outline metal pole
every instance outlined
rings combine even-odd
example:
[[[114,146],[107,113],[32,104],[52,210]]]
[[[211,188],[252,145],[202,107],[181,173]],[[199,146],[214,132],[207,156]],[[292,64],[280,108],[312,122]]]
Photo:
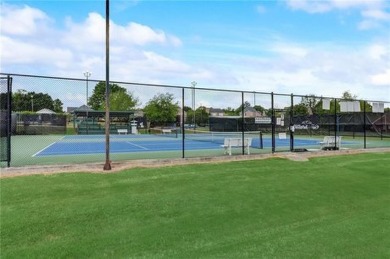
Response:
[[[193,127],[194,129],[196,128],[195,124],[196,126],[195,105],[195,86],[198,84],[196,83],[198,82],[195,81],[191,82],[191,84],[193,89],[192,90],[192,102],[193,118]]]
[[[244,127],[245,123],[245,116],[244,99],[244,92],[241,92],[242,102],[241,108],[242,118],[241,117],[242,121],[242,127],[241,125],[242,129],[241,128],[242,132],[242,153],[244,156],[245,152],[245,145],[244,147],[245,139]]]
[[[7,127],[7,140],[8,144],[7,149],[7,167],[10,167],[11,159],[11,154],[12,154],[11,149],[11,145],[12,125],[12,78],[9,74],[7,77],[7,122],[8,120]]]
[[[33,100],[34,96],[32,94],[31,96],[31,109],[33,113],[34,109],[34,98]]]
[[[363,120],[364,126],[363,124],[364,138],[364,149],[366,149],[366,101],[363,101],[363,116],[364,116]]]
[[[182,89],[182,120],[181,128],[182,134],[182,158],[185,158],[185,132],[184,121],[185,117],[184,104],[185,89],[183,87]]]
[[[106,94],[105,121],[105,147],[106,159],[105,164],[103,169],[106,170],[111,170],[110,151],[110,140],[109,136],[110,132],[110,117],[109,110],[110,112],[109,101],[110,90],[109,79],[109,0],[106,0]]]
[[[88,110],[89,110],[88,103],[88,80],[91,75],[91,73],[87,71],[83,73],[86,78],[86,120],[85,122],[86,126],[86,130],[88,136]]]
[[[293,109],[294,105],[293,94],[291,94],[291,101],[290,118],[290,147],[290,151],[293,152],[294,150],[294,122],[293,118],[294,114]]]
[[[334,102],[334,131],[335,143],[334,150],[337,150],[337,134],[338,136],[337,132],[339,128],[338,129],[338,124],[337,107],[337,100],[335,97]]]
[[[274,102],[274,94],[275,93],[271,92],[271,119],[272,135],[272,153],[275,153],[275,119]]]

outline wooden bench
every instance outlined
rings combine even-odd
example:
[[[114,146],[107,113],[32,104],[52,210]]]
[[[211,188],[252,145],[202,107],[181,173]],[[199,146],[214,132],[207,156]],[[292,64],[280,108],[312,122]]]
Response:
[[[126,129],[117,129],[118,134],[128,134],[128,130]]]
[[[252,138],[244,138],[244,144],[242,138],[225,138],[224,140],[224,144],[220,146],[224,148],[224,154],[227,154],[232,155],[232,148],[244,147],[247,154],[249,155],[250,153],[250,148],[252,140]]]
[[[322,150],[339,150],[341,146],[341,136],[325,136],[323,141],[319,142]]]

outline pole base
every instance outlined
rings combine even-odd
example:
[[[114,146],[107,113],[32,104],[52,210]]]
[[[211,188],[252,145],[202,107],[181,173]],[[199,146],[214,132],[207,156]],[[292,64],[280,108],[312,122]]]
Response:
[[[104,164],[103,170],[111,170],[111,165],[110,161],[106,161],[105,166]]]

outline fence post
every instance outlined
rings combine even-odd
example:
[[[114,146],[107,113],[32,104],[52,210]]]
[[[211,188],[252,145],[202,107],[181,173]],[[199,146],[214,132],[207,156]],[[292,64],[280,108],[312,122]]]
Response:
[[[275,153],[275,119],[274,102],[274,94],[275,93],[271,92],[271,124],[272,130],[271,128],[272,136],[272,153]]]
[[[109,98],[110,94],[109,75],[109,34],[109,0],[106,0],[106,93],[106,99],[105,120],[105,149],[106,157],[105,164],[103,168],[103,170],[111,170],[110,151],[110,108],[109,103],[110,105]]]
[[[294,114],[293,110],[294,104],[293,98],[293,94],[291,94],[291,101],[290,118],[290,123],[289,127],[290,137],[290,151],[293,152],[294,150],[294,129],[293,118]]]
[[[185,129],[184,125],[185,123],[184,118],[185,120],[184,103],[184,98],[185,92],[183,87],[182,90],[182,123],[181,127],[182,133],[182,158],[185,158]]]
[[[242,90],[241,94],[242,102],[241,108],[242,118],[241,117],[242,121],[242,125],[241,128],[242,126],[241,132],[242,130],[242,153],[244,156],[245,152],[245,145],[244,147],[245,139],[244,127],[245,121],[245,113],[244,115],[245,110],[244,105],[244,93]]]
[[[364,139],[364,149],[366,149],[366,101],[364,101],[363,110],[363,115],[364,117],[363,122],[364,120],[363,124],[364,123],[363,127]]]
[[[334,98],[334,135],[335,139],[334,150],[337,150],[337,134],[338,126],[337,109],[337,100],[338,99]]]

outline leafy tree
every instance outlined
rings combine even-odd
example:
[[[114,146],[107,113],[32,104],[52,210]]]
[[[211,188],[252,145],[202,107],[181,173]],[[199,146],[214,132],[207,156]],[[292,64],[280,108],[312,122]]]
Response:
[[[348,91],[345,91],[342,95],[342,97],[341,98],[346,101],[350,101],[357,100],[358,95],[354,95]],[[366,112],[371,112],[372,110],[372,104],[371,106],[368,102],[361,100],[360,101],[360,107],[361,111],[364,111],[364,108]]]
[[[194,112],[191,107],[187,106],[183,106],[185,107],[183,108],[186,113],[185,122],[187,124],[193,124]]]
[[[111,94],[110,95],[110,110],[121,111],[126,111],[134,109],[139,103],[139,102],[138,98],[134,97],[132,93],[126,92],[126,89],[123,88]],[[100,109],[105,109],[105,101],[104,104],[102,108]]]
[[[158,125],[163,126],[169,124],[167,123],[172,123],[176,122],[176,117],[179,107],[177,102],[174,102],[174,98],[173,94],[167,93],[163,94],[159,93],[152,98],[147,104],[144,108],[145,115],[152,125]]]
[[[253,108],[257,111],[261,113],[263,113],[267,110],[265,108],[260,105],[255,105]]]
[[[32,111],[32,109],[35,113],[37,111],[45,108],[49,109],[54,110],[54,103],[52,98],[50,95],[43,93],[28,92],[24,90],[18,90],[17,92],[13,94],[13,102],[12,106],[14,111]]]
[[[308,115],[309,113],[309,109],[305,103],[299,103],[301,104],[294,105],[293,108],[293,114],[296,115]],[[292,108],[287,109],[289,110]]]
[[[63,111],[63,104],[61,100],[57,99],[56,98],[53,102],[53,111],[54,111],[58,113],[62,113]]]
[[[52,110],[54,110],[53,100],[50,95],[42,93],[34,93],[33,91],[33,98],[34,96],[33,102],[34,110],[32,111],[37,111],[46,108]]]
[[[345,100],[355,100],[357,99],[357,95],[353,95],[349,92],[351,91],[347,91],[343,92],[343,93],[341,98]]]
[[[244,107],[244,109],[248,107],[251,107],[251,104],[247,101],[245,101],[243,105],[242,103],[235,111],[235,114],[238,115],[242,112],[242,107]]]
[[[18,90],[17,92],[13,93],[12,100],[12,105],[13,111],[31,111],[31,94],[24,90]]]
[[[184,111],[187,112],[192,111],[192,108],[188,106],[184,106]]]
[[[195,114],[195,120],[197,125],[204,126],[208,124],[209,118],[209,114],[206,110],[206,108],[205,106],[201,106],[197,108]]]
[[[132,93],[126,93],[126,89],[116,84],[110,84],[110,106],[113,111],[115,106],[123,108],[123,110],[128,110],[134,108],[138,103],[138,99],[133,97]],[[105,106],[105,102],[106,84],[104,81],[100,81],[94,88],[92,96],[88,99],[88,104],[92,109],[97,110],[104,110]],[[116,99],[119,103],[121,100],[126,100],[126,106],[116,102]],[[121,94],[117,95],[115,94],[121,91]],[[124,96],[127,94],[129,96]]]
[[[225,115],[226,114],[227,116],[231,116],[238,115],[236,112],[236,110],[230,107],[229,107],[225,109],[223,109]]]

